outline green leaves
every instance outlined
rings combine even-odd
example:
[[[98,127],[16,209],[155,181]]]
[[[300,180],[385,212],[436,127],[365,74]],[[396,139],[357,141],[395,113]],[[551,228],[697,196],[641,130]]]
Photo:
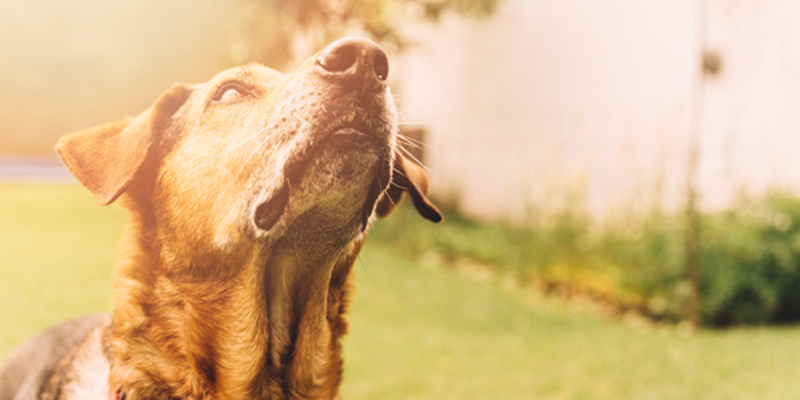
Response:
[[[591,221],[573,207],[556,214],[548,223],[531,221],[523,226],[495,222],[478,224],[449,209],[446,224],[430,228],[411,213],[401,211],[377,224],[369,239],[392,243],[396,249],[437,259],[446,264],[456,266],[465,259],[493,268],[496,276],[509,274],[520,279],[543,283],[546,288],[560,292],[584,294],[613,304],[621,309],[634,309],[656,319],[679,320],[683,318],[689,291],[684,272],[685,253],[684,214],[655,214],[636,220],[612,223],[603,228],[593,227]],[[700,213],[700,299],[703,324],[707,326],[730,326],[800,321],[800,198],[790,193],[773,192],[761,197],[740,199],[730,210]]]
[[[243,39],[249,48],[249,61],[257,61],[272,65],[280,64],[309,54],[291,54],[298,43],[317,50],[331,41],[354,31],[367,35],[378,41],[382,46],[400,49],[410,44],[402,29],[407,23],[419,21],[436,22],[449,13],[475,18],[486,17],[494,12],[501,0],[273,0],[246,0],[241,3],[244,23],[239,24]]]

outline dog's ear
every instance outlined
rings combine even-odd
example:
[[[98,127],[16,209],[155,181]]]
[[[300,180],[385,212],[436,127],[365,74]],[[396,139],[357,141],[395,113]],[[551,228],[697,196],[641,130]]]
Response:
[[[127,188],[160,138],[160,133],[168,124],[172,116],[186,100],[192,91],[187,85],[177,84],[161,95],[151,108],[134,118],[129,118],[66,135],[59,140],[56,149],[63,162],[72,173],[86,188],[92,192],[101,204],[106,205],[116,200]]]
[[[394,159],[394,169],[391,184],[380,199],[376,207],[376,211],[379,217],[384,218],[393,211],[403,198],[405,191],[409,194],[416,209],[420,215],[429,220],[436,223],[440,222],[444,219],[441,213],[437,208],[427,197],[429,186],[427,174],[421,166],[396,152]]]

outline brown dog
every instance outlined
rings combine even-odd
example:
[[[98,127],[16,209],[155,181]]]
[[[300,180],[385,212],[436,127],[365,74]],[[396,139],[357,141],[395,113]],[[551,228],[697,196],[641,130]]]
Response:
[[[114,280],[115,299],[112,317],[89,316],[51,330],[13,353],[0,375],[0,399],[36,399],[330,399],[336,398],[342,370],[340,337],[346,332],[345,314],[352,268],[373,214],[385,217],[407,191],[423,217],[439,222],[441,213],[426,199],[427,179],[420,166],[404,158],[397,144],[396,112],[385,81],[388,71],[387,57],[377,45],[364,39],[345,38],[330,45],[289,77],[255,64],[225,71],[202,85],[175,85],[140,116],[69,135],[59,142],[58,151],[68,168],[105,205],[118,199],[131,212]]]

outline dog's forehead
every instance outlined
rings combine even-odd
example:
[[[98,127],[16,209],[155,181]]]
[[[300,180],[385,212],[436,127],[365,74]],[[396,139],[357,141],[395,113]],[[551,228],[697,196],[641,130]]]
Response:
[[[241,81],[256,84],[273,82],[283,80],[285,75],[271,68],[258,64],[250,64],[231,68],[221,72],[202,85],[208,90],[212,90],[221,84],[231,81]]]

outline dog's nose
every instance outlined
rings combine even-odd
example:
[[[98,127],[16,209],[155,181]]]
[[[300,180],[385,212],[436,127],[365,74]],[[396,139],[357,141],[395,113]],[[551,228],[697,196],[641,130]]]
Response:
[[[387,57],[383,50],[375,43],[367,39],[355,37],[349,37],[335,41],[324,49],[320,54],[316,63],[324,70],[326,75],[347,81],[365,80],[365,82],[382,83],[387,79],[389,66]]]

